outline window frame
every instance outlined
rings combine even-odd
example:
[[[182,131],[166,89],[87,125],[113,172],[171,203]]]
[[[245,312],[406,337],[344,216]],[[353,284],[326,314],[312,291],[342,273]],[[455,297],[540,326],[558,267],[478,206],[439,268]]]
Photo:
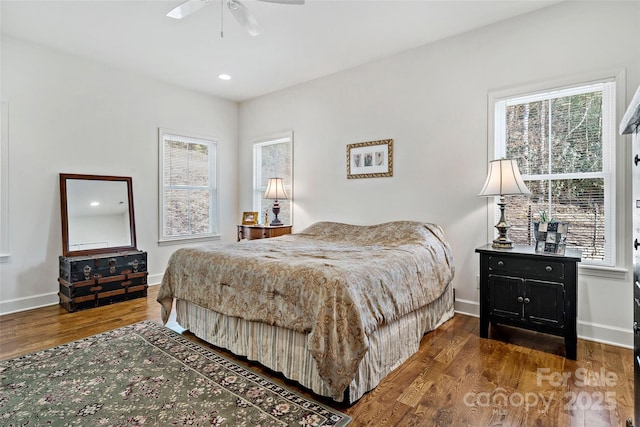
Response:
[[[629,252],[624,246],[623,225],[627,219],[626,209],[627,203],[624,198],[626,187],[624,180],[625,169],[623,151],[619,146],[619,137],[615,130],[615,121],[624,107],[625,91],[625,70],[606,70],[599,73],[590,73],[568,79],[560,79],[553,81],[545,81],[509,88],[490,91],[488,95],[488,104],[487,161],[500,157],[505,153],[497,148],[497,139],[505,140],[504,127],[499,124],[501,119],[497,114],[496,103],[505,99],[515,99],[542,93],[550,93],[556,90],[582,87],[600,83],[613,83],[614,87],[610,91],[610,124],[603,126],[603,131],[609,134],[608,156],[610,169],[609,174],[609,192],[605,197],[610,209],[610,231],[607,236],[611,240],[609,261],[583,260],[579,265],[582,272],[590,275],[611,278],[622,278],[627,274],[626,259]],[[489,242],[495,232],[495,224],[498,212],[495,198],[487,198],[487,237]],[[524,174],[523,179],[529,179]]]
[[[218,230],[219,224],[219,201],[218,178],[218,138],[188,132],[159,128],[158,145],[159,149],[158,164],[158,212],[159,216],[158,231],[158,244],[163,244],[180,243],[207,240],[220,239],[220,235]],[[210,232],[187,235],[175,236],[166,236],[164,224],[166,220],[165,209],[164,163],[165,151],[165,136],[171,136],[200,143],[205,143],[210,147],[209,156],[209,184],[208,188],[211,195],[209,201],[210,213],[209,222]]]
[[[266,186],[261,185],[262,178],[261,171],[261,148],[265,146],[279,144],[289,144],[290,148],[289,170],[291,171],[290,182],[288,186],[285,179],[285,187],[288,197],[287,202],[290,203],[289,218],[280,218],[285,225],[293,225],[293,158],[294,154],[293,147],[293,131],[288,131],[255,140],[252,147],[253,167],[252,202],[253,210],[259,212],[259,222],[264,223],[264,211],[261,205],[262,197],[266,189]],[[272,214],[269,205],[270,219]],[[284,174],[280,177],[285,178]]]

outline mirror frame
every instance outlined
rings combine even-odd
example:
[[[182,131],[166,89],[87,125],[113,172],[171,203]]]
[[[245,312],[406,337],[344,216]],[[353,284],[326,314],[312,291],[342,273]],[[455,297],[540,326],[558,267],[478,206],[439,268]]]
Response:
[[[60,173],[60,189],[61,211],[62,237],[63,256],[68,257],[109,253],[132,250],[137,250],[136,241],[132,181],[131,177],[72,174]],[[130,236],[131,245],[127,246],[123,246],[91,249],[73,251],[69,250],[69,236],[67,186],[67,180],[84,180],[107,181],[115,181],[126,182],[127,185],[128,197]]]

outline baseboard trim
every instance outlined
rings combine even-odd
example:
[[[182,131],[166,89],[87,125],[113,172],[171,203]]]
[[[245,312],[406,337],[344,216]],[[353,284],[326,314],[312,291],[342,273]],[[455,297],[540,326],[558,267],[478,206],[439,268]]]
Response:
[[[164,274],[155,274],[153,275],[148,275],[147,282],[149,285],[150,286],[155,285],[159,285],[161,282]]]
[[[454,308],[455,312],[462,314],[468,315],[474,317],[479,317],[480,308],[479,307],[479,303],[474,301],[467,300],[461,299],[456,299],[454,304]]]
[[[634,336],[632,328],[628,329],[593,323],[590,322],[578,321],[577,327],[578,337],[582,339],[615,346],[631,349],[633,349],[633,342]]]
[[[630,328],[622,328],[578,320],[577,325],[578,338],[586,340],[615,346],[625,348],[633,349],[633,330]],[[475,317],[479,317],[479,303],[474,301],[456,299],[454,306],[454,312]]]
[[[34,296],[4,301],[0,302],[0,315],[10,314],[57,304],[59,303],[59,301],[57,293],[52,293],[50,294],[42,294]]]
[[[3,315],[35,309],[59,304],[58,292],[52,293],[42,294],[29,297],[13,299],[14,300],[0,301],[0,316]],[[164,274],[157,274],[155,275],[149,275],[148,280],[149,286],[159,285]]]

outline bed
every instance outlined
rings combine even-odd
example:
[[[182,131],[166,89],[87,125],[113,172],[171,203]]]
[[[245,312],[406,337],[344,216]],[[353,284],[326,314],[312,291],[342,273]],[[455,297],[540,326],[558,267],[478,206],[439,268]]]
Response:
[[[361,226],[331,222],[318,222],[299,232],[276,238],[206,245],[176,250],[170,258],[157,298],[161,306],[163,322],[167,321],[175,301],[177,323],[203,340],[260,363],[322,396],[341,402],[353,403],[374,387],[389,373],[417,351],[421,338],[453,316],[453,288],[454,263],[449,246],[439,225],[412,221],[396,221],[372,226]]]

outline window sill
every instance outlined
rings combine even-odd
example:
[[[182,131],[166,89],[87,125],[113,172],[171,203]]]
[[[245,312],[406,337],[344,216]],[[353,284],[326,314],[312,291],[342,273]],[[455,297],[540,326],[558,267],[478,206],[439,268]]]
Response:
[[[628,269],[615,267],[606,267],[600,266],[579,264],[579,274],[582,275],[596,277],[600,277],[619,280],[623,280],[627,278]]]
[[[158,246],[165,246],[177,244],[192,243],[204,242],[209,241],[215,241],[220,240],[221,236],[218,234],[213,235],[199,236],[196,237],[192,236],[187,236],[169,239],[158,240]]]

